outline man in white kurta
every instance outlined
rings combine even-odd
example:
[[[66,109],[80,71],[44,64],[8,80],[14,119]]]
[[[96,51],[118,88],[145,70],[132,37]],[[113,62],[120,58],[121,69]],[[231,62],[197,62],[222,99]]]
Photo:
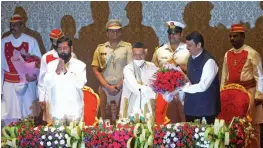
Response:
[[[83,93],[82,89],[87,81],[86,76],[86,64],[76,59],[71,57],[71,51],[72,43],[70,39],[66,38],[60,38],[58,41],[58,50],[57,48],[59,58],[52,61],[47,64],[47,71],[43,79],[43,83],[45,88],[50,90],[50,112],[53,122],[53,123],[57,121],[61,122],[62,124],[66,124],[71,121],[77,121],[82,120],[84,103],[83,102]]]
[[[43,120],[47,122],[48,123],[52,123],[49,113],[49,106],[50,90],[47,90],[44,86],[44,77],[47,71],[47,64],[52,61],[59,58],[57,51],[57,40],[60,38],[64,37],[64,33],[59,29],[54,29],[50,32],[49,36],[52,43],[52,50],[49,51],[42,56],[41,60],[40,71],[38,79],[38,88],[39,100],[41,107],[43,110]]]
[[[155,112],[155,106],[154,108],[155,102],[156,94],[152,89],[150,85],[151,85],[153,79],[153,75],[159,68],[154,65],[153,63],[144,61],[147,49],[144,49],[144,47],[143,43],[138,43],[133,44],[133,50],[132,48],[133,56],[133,61],[124,67],[123,73],[124,73],[123,91],[122,93],[120,111],[120,118],[124,118],[135,115],[137,114],[142,115],[146,118],[150,116],[152,116],[154,120]]]
[[[12,34],[6,37],[1,40],[1,72],[2,95],[1,104],[1,117],[5,122],[5,124],[8,124],[22,118],[26,118],[31,115],[32,116],[37,116],[36,114],[34,115],[32,111],[33,107],[33,102],[35,102],[37,98],[37,94],[36,85],[37,76],[29,77],[26,78],[27,82],[25,83],[20,83],[20,78],[15,68],[11,61],[11,57],[13,56],[13,50],[18,50],[19,51],[23,49],[27,52],[32,55],[37,55],[35,56],[41,57],[40,50],[36,39],[23,33],[22,32],[24,25],[22,17],[18,15],[14,15],[10,20],[10,29]],[[21,93],[21,89],[24,89],[23,93]]]

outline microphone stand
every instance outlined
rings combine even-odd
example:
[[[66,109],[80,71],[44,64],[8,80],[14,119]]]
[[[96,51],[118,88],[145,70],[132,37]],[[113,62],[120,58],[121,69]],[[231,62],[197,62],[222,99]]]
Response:
[[[139,88],[140,96],[140,114],[142,110],[141,105],[141,88]],[[139,117],[140,119],[140,124],[141,122],[141,117]]]

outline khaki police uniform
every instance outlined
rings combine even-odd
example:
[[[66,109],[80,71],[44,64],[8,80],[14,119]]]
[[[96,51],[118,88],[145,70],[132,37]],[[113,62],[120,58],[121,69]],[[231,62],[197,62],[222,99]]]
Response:
[[[95,52],[93,57],[92,66],[96,66],[100,68],[102,70],[102,74],[104,78],[109,85],[114,85],[120,82],[123,78],[123,69],[132,59],[132,48],[131,44],[123,41],[120,41],[116,48],[115,49],[111,46],[109,42],[107,42],[103,44],[99,44]],[[122,90],[115,96],[113,96],[109,95],[106,89],[101,86],[100,85],[98,93],[101,101],[100,100],[100,105],[101,115],[104,120],[106,117],[106,104],[111,104],[115,101],[116,105],[118,106],[120,99]],[[117,116],[118,112],[116,112]]]

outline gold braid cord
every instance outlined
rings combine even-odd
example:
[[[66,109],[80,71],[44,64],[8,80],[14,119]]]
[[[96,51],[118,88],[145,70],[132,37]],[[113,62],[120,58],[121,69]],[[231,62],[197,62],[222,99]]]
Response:
[[[87,86],[84,86],[82,90],[85,91],[87,91],[94,95],[95,95],[95,96],[97,100],[97,104],[96,115],[95,122],[92,124],[95,125],[99,122],[98,121],[97,115],[100,104],[100,99],[97,93],[95,93],[93,89]]]
[[[246,90],[245,87],[244,87],[241,85],[232,83],[232,84],[225,85],[221,88],[220,92],[225,90],[232,89],[236,89],[246,93],[247,94],[248,94],[250,101],[252,98],[252,97],[251,93]]]

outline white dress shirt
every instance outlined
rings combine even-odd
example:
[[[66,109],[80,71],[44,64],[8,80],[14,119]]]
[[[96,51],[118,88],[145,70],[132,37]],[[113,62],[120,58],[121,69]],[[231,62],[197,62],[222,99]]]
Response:
[[[214,80],[218,72],[218,66],[215,61],[214,59],[208,59],[203,68],[201,77],[199,83],[188,86],[183,88],[182,91],[184,92],[194,94],[192,93],[202,92],[206,91],[210,86]],[[203,51],[196,55],[197,56],[192,56],[193,59],[197,58]]]

